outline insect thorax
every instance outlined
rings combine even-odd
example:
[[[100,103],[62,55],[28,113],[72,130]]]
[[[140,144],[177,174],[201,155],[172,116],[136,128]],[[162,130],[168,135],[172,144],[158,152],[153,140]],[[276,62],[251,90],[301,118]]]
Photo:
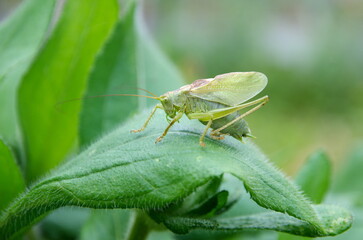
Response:
[[[178,91],[177,90],[175,91],[167,92],[167,93],[161,96],[161,100],[160,100],[165,112],[168,116],[172,118],[175,117],[176,113],[182,109],[186,104],[187,98],[184,92]]]

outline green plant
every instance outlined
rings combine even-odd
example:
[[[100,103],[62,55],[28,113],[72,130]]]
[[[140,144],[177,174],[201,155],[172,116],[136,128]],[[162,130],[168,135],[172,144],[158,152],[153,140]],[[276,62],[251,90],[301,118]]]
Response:
[[[308,182],[310,174],[309,166],[325,159],[325,155],[318,155],[299,176],[298,182],[307,193],[307,198],[296,185],[270,164],[260,150],[250,142],[243,144],[231,138],[221,142],[207,138],[208,147],[203,148],[195,143],[203,129],[200,124],[182,119],[180,124],[173,128],[162,143],[155,145],[153,139],[163,131],[164,115],[157,113],[143,134],[130,134],[129,131],[141,125],[146,116],[141,110],[154,103],[146,99],[126,98],[91,99],[84,102],[74,102],[60,106],[60,112],[55,107],[58,102],[83,96],[115,93],[118,86],[141,87],[154,92],[164,92],[181,87],[182,80],[175,68],[163,57],[146,33],[135,4],[131,4],[121,19],[117,18],[118,8],[115,0],[98,1],[94,0],[67,1],[60,17],[52,30],[50,23],[55,1],[28,0],[0,29],[0,89],[4,93],[0,108],[0,115],[10,117],[1,119],[1,132],[5,138],[0,143],[1,185],[9,181],[17,185],[12,189],[1,187],[1,200],[0,239],[15,238],[24,233],[51,211],[61,207],[74,206],[99,209],[137,208],[133,213],[119,210],[94,211],[84,225],[80,237],[86,239],[101,237],[112,239],[125,235],[127,239],[145,239],[150,231],[168,229],[177,234],[185,234],[195,229],[204,229],[213,232],[223,231],[227,234],[252,229],[261,230],[265,229],[312,237],[330,236],[339,234],[348,229],[352,222],[351,214],[345,209],[335,206],[319,204],[326,190],[329,164],[321,166],[324,173],[313,189]],[[35,34],[24,21],[37,30]],[[241,207],[240,197],[246,200]],[[25,185],[30,187],[22,193]],[[21,129],[21,138],[16,129]],[[247,199],[248,193],[253,201]]]

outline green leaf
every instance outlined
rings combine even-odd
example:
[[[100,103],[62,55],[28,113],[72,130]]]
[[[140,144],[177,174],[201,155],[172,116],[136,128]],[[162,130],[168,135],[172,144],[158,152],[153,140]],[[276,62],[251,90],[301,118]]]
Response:
[[[148,235],[147,240],[175,240],[176,238],[175,239],[173,235],[170,231],[166,231],[160,232],[155,231],[153,232],[152,232]]]
[[[331,164],[329,159],[326,153],[322,151],[317,151],[309,157],[307,161],[303,167],[299,172],[295,180],[297,184],[301,187],[305,194],[315,203],[321,203],[324,198],[325,194],[326,194],[330,184],[331,172]]]
[[[6,139],[9,144],[14,147],[18,144],[19,133],[16,106],[16,91],[21,78],[29,66],[34,56],[38,50],[47,32],[54,6],[54,0],[42,1],[44,0],[26,0],[14,13],[10,18],[3,22],[0,28],[0,133],[4,139]]]
[[[91,213],[90,209],[85,208],[69,207],[64,207],[57,210],[53,212],[42,221],[39,228],[42,233],[42,237],[46,239],[76,239],[80,234],[81,229],[84,224],[87,220]]]
[[[219,190],[223,175],[218,177],[214,178],[209,181],[205,184],[199,187],[191,194],[176,204],[169,207],[162,212],[165,214],[172,215],[185,216],[189,216],[191,212],[196,211],[200,211],[201,207],[203,210],[203,206],[209,199],[213,198],[218,191]]]
[[[67,205],[74,205],[95,208],[140,208],[146,210],[157,210],[179,201],[194,192],[196,188],[225,173],[230,173],[242,181],[252,197],[260,206],[288,214],[304,221],[321,234],[330,234],[331,225],[325,226],[327,221],[336,220],[336,214],[320,216],[309,202],[302,195],[295,185],[269,163],[264,155],[250,142],[243,144],[232,138],[221,141],[206,139],[207,146],[203,148],[198,143],[199,136],[204,128],[200,123],[184,119],[172,129],[162,142],[158,144],[154,143],[156,137],[160,135],[167,124],[164,113],[158,112],[148,128],[140,134],[133,134],[128,131],[141,125],[148,114],[138,115],[119,128],[92,145],[80,154],[62,165],[48,176],[30,188],[30,190],[10,206],[0,220],[0,235],[11,235],[35,222],[39,217],[51,210]]]
[[[204,218],[208,218],[212,217],[226,205],[228,198],[228,191],[221,191],[216,194],[203,203],[203,204],[196,209],[194,209],[188,213],[189,216],[194,217],[196,216]]]
[[[181,77],[173,65],[163,56],[146,31],[143,25],[143,21],[140,14],[135,13],[136,9],[135,5],[131,5],[124,16],[119,21],[112,35],[105,45],[100,55],[98,56],[89,78],[87,87],[86,96],[90,96],[120,93],[135,93],[136,87],[142,87],[148,89],[152,88],[149,83],[146,87],[145,78],[152,81],[153,85],[158,89],[155,93],[162,93],[165,91],[176,88],[182,85]],[[109,131],[145,105],[145,100],[140,98],[128,97],[107,97],[103,98],[97,98],[85,99],[82,108],[80,127],[80,145],[86,145],[93,141],[103,133]],[[119,226],[115,231],[115,222],[120,216],[113,212],[102,212],[98,211],[91,217],[90,221],[83,230],[82,235],[83,239],[115,239],[114,234],[120,234],[124,232]],[[95,232],[94,228],[100,230]],[[150,64],[153,68],[149,68]]]
[[[118,9],[116,0],[106,0],[102,1],[92,0],[80,0],[76,1],[67,1],[64,7],[62,15],[51,37],[37,57],[22,81],[19,91],[19,112],[27,154],[27,178],[32,181],[61,162],[75,144],[78,125],[78,116],[80,109],[80,103],[69,104],[62,112],[57,111],[55,106],[59,101],[80,97],[84,91],[87,76],[96,54],[109,34],[117,18]]]
[[[147,89],[158,94],[178,88],[182,85],[182,79],[178,72],[175,68],[162,54],[149,36],[144,26],[140,8],[137,10],[134,3],[129,8],[125,15],[118,23],[113,34],[104,47],[103,51],[98,57],[90,76],[86,96],[125,93],[136,93],[135,91],[138,87]],[[82,110],[80,126],[80,142],[82,146],[93,141],[103,133],[108,132],[120,123],[145,106],[145,99],[133,97],[122,97],[107,97],[101,98],[85,99]],[[155,104],[154,99],[150,104]]]
[[[363,207],[363,194],[362,187],[363,177],[362,173],[363,165],[363,147],[362,149],[363,144],[359,143],[351,153],[342,169],[337,176],[333,189],[334,193],[343,194],[351,199],[354,206]]]
[[[362,238],[363,234],[363,227],[362,229],[363,223],[363,209],[361,208],[354,208],[350,210],[353,212],[354,218],[354,223],[349,231],[344,232],[344,233],[333,238],[331,239],[338,240],[348,240],[346,239],[353,240],[357,240]]]
[[[184,234],[193,229],[203,229],[219,231],[226,231],[230,230],[234,231],[249,230],[272,230],[294,234],[298,235],[311,237],[334,236],[347,230],[352,225],[352,215],[347,211],[335,206],[330,206],[318,205],[315,208],[319,216],[322,218],[325,232],[323,233],[310,224],[287,215],[275,212],[271,212],[253,215],[238,217],[227,219],[218,219],[214,220],[176,217],[166,218],[164,224],[175,233]]]
[[[193,193],[188,196],[181,202],[171,206],[167,208],[162,211],[154,211],[149,213],[158,220],[159,214],[163,215],[172,216],[195,217],[209,218],[221,213],[229,209],[233,204],[237,202],[241,195],[243,190],[243,184],[237,179],[229,174],[225,174],[211,180],[205,184],[197,188]]]
[[[315,203],[317,204],[322,202],[327,192],[330,185],[331,173],[331,164],[329,159],[327,155],[324,151],[320,150],[310,155],[306,162],[302,168],[298,173],[295,179],[295,181],[301,188],[306,195],[308,197]],[[291,234],[280,233],[278,240],[299,240],[308,239],[303,237],[290,235]]]
[[[13,154],[8,146],[6,146],[4,142],[0,139],[0,184],[0,212],[18,195],[25,189],[25,185],[23,177],[17,164]]]
[[[146,239],[150,229],[150,225],[155,225],[154,223],[150,223],[150,219],[148,218],[146,214],[140,211],[122,210],[111,210],[94,210],[92,215],[84,226],[82,230],[82,234],[80,239],[89,240],[103,240],[126,239]]]
[[[326,194],[330,184],[331,172],[331,164],[329,159],[327,155],[324,151],[320,150],[310,155],[306,162],[298,173],[294,181],[299,185],[306,195],[308,197],[315,203],[321,203],[323,200]],[[284,233],[280,233],[278,239],[281,240],[303,240],[308,238],[304,237],[296,236],[289,234]]]
[[[91,216],[83,227],[80,238],[82,240],[104,240],[125,239],[128,227],[131,214],[130,211],[124,210],[94,210]]]

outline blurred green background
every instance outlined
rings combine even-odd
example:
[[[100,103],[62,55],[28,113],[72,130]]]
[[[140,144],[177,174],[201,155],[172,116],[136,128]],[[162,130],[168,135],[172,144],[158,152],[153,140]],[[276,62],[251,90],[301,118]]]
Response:
[[[363,135],[362,119],[363,115],[363,1],[357,0],[332,1],[328,0],[319,1],[311,0],[304,1],[288,0],[267,1],[215,0],[185,0],[181,1],[154,0],[146,1],[145,12],[151,32],[161,47],[181,70],[188,82],[201,78],[212,77],[221,73],[236,71],[261,71],[269,77],[269,85],[262,94],[268,94],[272,101],[262,109],[247,118],[254,135],[257,136],[256,142],[272,160],[291,174],[298,169],[308,154],[318,148],[326,149],[334,161],[342,161],[350,150],[352,145]]]
[[[178,68],[188,83],[200,78],[209,78],[222,73],[237,71],[261,71],[269,77],[269,86],[259,95],[269,95],[271,100],[267,105],[247,118],[253,133],[258,138],[254,141],[278,167],[291,176],[297,172],[309,154],[318,149],[325,149],[334,162],[333,169],[337,173],[348,158],[361,162],[362,156],[361,148],[354,154],[349,154],[362,139],[363,133],[362,121],[363,115],[363,0],[307,0],[303,1],[289,0],[266,1],[218,0],[145,0],[143,6],[143,12],[149,31],[162,50]],[[335,191],[347,196],[346,189],[361,193],[361,176],[362,164],[348,165],[352,171],[343,171]],[[0,21],[5,20],[21,2],[20,0],[0,0]],[[357,205],[362,206],[361,195],[357,195]],[[122,94],[130,90],[120,88],[116,90]],[[362,223],[362,217],[356,217],[357,226]],[[333,199],[342,203],[344,199]],[[362,216],[361,210],[355,215]]]
[[[218,74],[235,71],[261,71],[269,77],[269,84],[263,93],[270,96],[271,102],[265,107],[247,118],[254,135],[257,136],[256,142],[268,156],[289,174],[295,173],[309,153],[320,148],[326,149],[336,163],[335,170],[363,133],[362,121],[363,117],[363,1],[357,0],[332,1],[328,0],[317,1],[313,0],[303,1],[279,0],[275,1],[205,0],[186,0],[180,1],[158,0],[149,0],[144,2],[144,12],[149,30],[159,45],[180,70],[188,83],[196,79],[213,77]],[[0,19],[4,19],[21,1],[15,0],[0,0]]]

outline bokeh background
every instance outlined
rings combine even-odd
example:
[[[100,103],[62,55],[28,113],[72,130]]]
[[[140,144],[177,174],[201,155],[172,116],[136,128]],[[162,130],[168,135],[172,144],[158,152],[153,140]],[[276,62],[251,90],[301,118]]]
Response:
[[[309,153],[319,148],[326,149],[334,161],[338,162],[343,159],[363,133],[362,121],[363,113],[363,1],[355,0],[334,1],[328,0],[318,1],[310,0],[306,1],[286,0],[269,1],[213,0],[185,0],[181,1],[153,0],[146,2],[145,11],[150,29],[159,44],[180,69],[189,82],[199,78],[212,77],[221,73],[236,71],[261,71],[269,77],[269,85],[262,94],[268,94],[272,100],[268,105],[248,118],[253,134],[257,137],[256,141],[268,156],[289,173],[294,173]]]
[[[363,126],[363,0],[306,0],[302,1],[290,0],[260,1],[232,0],[144,0],[143,13],[150,33],[162,50],[178,68],[188,83],[200,78],[209,78],[222,73],[237,71],[261,71],[269,77],[269,84],[261,94],[269,95],[271,100],[267,105],[247,118],[253,133],[257,137],[255,141],[275,164],[292,177],[301,167],[307,156],[318,149],[325,149],[332,160],[334,172],[341,174],[336,192],[340,192],[345,198],[348,194],[356,194],[357,202],[353,203],[361,210],[354,210],[356,225],[362,233],[363,219],[361,185],[363,151],[352,155],[351,159],[359,159],[360,165],[350,165],[350,171],[341,171],[353,149],[362,146]],[[0,22],[10,15],[22,0],[0,0]],[[343,234],[341,239],[355,239]],[[128,91],[120,88],[120,93]],[[162,90],[154,94],[163,94]],[[333,199],[341,203],[341,199]]]
[[[180,1],[158,0],[149,0],[144,2],[144,14],[151,34],[162,49],[180,70],[188,83],[200,78],[212,77],[218,74],[235,71],[261,71],[269,77],[269,83],[263,94],[268,94],[271,100],[267,106],[247,118],[254,135],[257,136],[256,142],[270,158],[290,175],[294,174],[301,165],[308,154],[317,149],[325,149],[335,163],[336,170],[363,134],[363,0],[314,0],[298,1],[294,0],[256,1],[229,0],[225,1],[211,0],[186,0]],[[7,17],[21,1],[17,0],[0,0],[0,21]]]

